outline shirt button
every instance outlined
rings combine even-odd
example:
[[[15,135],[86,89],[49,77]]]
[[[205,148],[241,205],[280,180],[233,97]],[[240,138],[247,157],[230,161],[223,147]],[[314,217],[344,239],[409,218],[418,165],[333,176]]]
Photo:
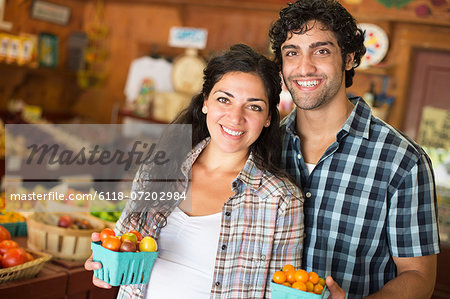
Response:
[[[297,158],[300,160],[301,159],[301,155],[299,154],[297,154]]]
[[[266,256],[265,255],[261,255],[261,261],[265,261],[266,260]]]
[[[135,288],[134,294],[136,295],[140,295],[141,291],[138,287],[136,290]]]
[[[306,192],[305,196],[308,198],[310,198],[312,194],[310,192]]]
[[[216,282],[215,284],[216,286],[220,286],[221,283],[220,282]]]
[[[232,213],[228,211],[224,214],[229,217],[231,214]]]
[[[226,250],[227,249],[227,245],[222,245],[221,249],[222,247],[222,250]]]

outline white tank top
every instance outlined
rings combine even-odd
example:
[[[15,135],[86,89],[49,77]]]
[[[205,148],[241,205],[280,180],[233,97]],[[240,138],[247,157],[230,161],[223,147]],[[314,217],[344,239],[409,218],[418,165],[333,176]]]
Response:
[[[175,299],[180,298],[187,299],[191,298],[193,299],[210,298],[210,293],[213,281],[214,270],[220,232],[221,220],[222,213],[213,214],[204,216],[189,216],[182,211],[177,207],[170,215],[167,220],[167,225],[161,231],[158,242],[159,257],[156,259],[149,282],[147,292],[146,299],[155,299],[166,298]]]

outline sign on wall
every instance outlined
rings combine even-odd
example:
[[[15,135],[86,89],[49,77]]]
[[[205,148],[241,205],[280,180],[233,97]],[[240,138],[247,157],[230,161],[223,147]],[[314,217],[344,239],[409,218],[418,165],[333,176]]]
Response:
[[[207,39],[207,30],[202,28],[180,27],[172,27],[170,31],[169,41],[169,45],[173,47],[203,49],[205,48]]]
[[[418,139],[419,144],[422,146],[438,148],[450,149],[450,110],[441,109],[428,106],[423,109],[422,113],[422,117]]]

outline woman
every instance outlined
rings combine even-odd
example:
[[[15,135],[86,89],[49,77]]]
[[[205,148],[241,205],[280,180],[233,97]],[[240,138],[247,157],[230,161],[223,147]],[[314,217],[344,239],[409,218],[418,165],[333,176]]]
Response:
[[[120,234],[135,229],[158,239],[159,257],[156,261],[148,285],[138,285],[122,286],[118,297],[155,298],[255,298],[270,297],[269,284],[273,273],[289,263],[297,267],[301,265],[303,233],[303,198],[299,189],[284,176],[282,171],[277,168],[281,144],[280,138],[278,105],[281,88],[279,73],[274,63],[245,45],[234,45],[224,55],[211,59],[204,71],[203,91],[194,97],[189,107],[174,121],[178,124],[192,124],[192,139],[193,147],[186,160],[192,173],[192,180],[188,181],[188,172],[184,171],[186,177],[184,190],[191,195],[188,199],[168,206],[151,208],[144,212],[131,203],[127,206],[116,226],[116,231]],[[141,167],[134,183],[133,190],[148,190],[146,183],[151,168]],[[86,269],[91,270],[102,265],[91,260],[86,261]],[[94,277],[94,284],[103,287],[109,286]]]

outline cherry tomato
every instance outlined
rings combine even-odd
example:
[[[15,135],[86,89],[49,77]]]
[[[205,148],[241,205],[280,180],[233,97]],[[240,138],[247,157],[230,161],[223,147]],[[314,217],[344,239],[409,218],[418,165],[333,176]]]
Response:
[[[107,236],[102,243],[102,245],[103,247],[113,251],[119,251],[119,250],[121,246],[121,241],[117,238],[114,236]]]
[[[136,246],[137,242],[137,236],[135,234],[131,233],[126,233],[122,235],[120,239],[122,243],[123,242],[127,240],[133,242]]]
[[[137,238],[137,242],[140,242],[141,241],[143,237],[142,237],[141,233],[135,230],[132,230],[128,232],[134,234],[135,234]]]
[[[115,231],[110,228],[106,228],[102,230],[100,234],[100,239],[102,243],[103,243],[106,238],[110,236],[115,236]]]

